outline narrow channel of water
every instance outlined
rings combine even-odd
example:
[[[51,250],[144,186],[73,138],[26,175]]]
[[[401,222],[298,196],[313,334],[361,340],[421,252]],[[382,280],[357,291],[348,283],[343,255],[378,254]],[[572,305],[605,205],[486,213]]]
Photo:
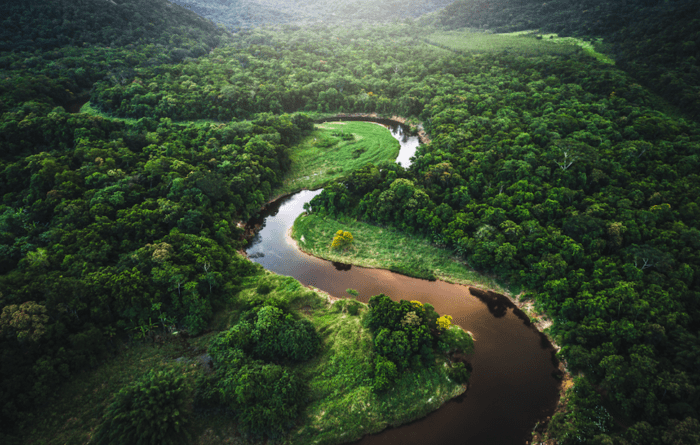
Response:
[[[300,191],[271,205],[259,217],[263,227],[252,240],[247,251],[251,258],[273,272],[294,277],[305,285],[312,285],[337,297],[347,297],[345,290],[351,288],[359,291],[359,299],[365,302],[373,295],[384,293],[396,300],[416,300],[433,304],[439,313],[452,315],[454,322],[473,333],[476,340],[474,353],[471,358],[473,371],[469,389],[464,395],[448,403],[430,415],[413,423],[363,438],[359,443],[364,445],[415,444],[524,444],[538,421],[552,415],[558,399],[559,382],[552,376],[558,372],[552,348],[547,339],[515,314],[513,304],[507,299],[477,297],[470,294],[468,287],[441,282],[430,282],[404,276],[387,271],[337,264],[305,254],[296,248],[287,233],[297,216],[303,212],[303,205],[321,191]]]

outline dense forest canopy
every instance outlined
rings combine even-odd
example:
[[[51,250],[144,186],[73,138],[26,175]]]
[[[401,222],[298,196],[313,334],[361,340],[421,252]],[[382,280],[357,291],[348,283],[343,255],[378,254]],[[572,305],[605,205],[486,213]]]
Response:
[[[635,444],[697,444],[700,403],[700,142],[697,49],[700,39],[696,2],[513,1],[497,2],[459,1],[423,19],[370,26],[357,21],[348,26],[314,24],[247,29],[233,35],[211,21],[237,29],[260,23],[235,10],[249,6],[282,23],[314,4],[327,13],[356,10],[353,20],[368,11],[351,2],[283,4],[192,1],[189,7],[212,21],[163,0],[64,1],[1,2],[4,18],[0,43],[0,333],[0,439],[4,442],[31,425],[33,410],[74,373],[97,366],[118,339],[136,338],[158,322],[197,334],[207,329],[214,314],[236,295],[244,278],[261,272],[235,252],[242,246],[242,226],[271,196],[289,167],[289,148],[313,128],[313,118],[305,113],[377,112],[421,119],[433,142],[420,148],[409,170],[396,165],[369,166],[328,187],[311,203],[310,212],[348,216],[426,236],[464,258],[476,270],[495,274],[530,290],[525,296],[555,319],[550,333],[561,347],[560,356],[580,377],[567,397],[569,407],[550,421],[549,434],[563,443]],[[426,44],[420,37],[432,30],[466,27],[511,31],[533,28],[594,38],[602,36],[617,66],[603,64],[580,51],[457,53]],[[679,108],[673,117],[660,110],[655,92]],[[287,372],[261,364],[257,356],[244,365],[270,374]],[[89,98],[92,113],[66,112]],[[524,44],[537,47],[536,36],[522,36]],[[445,3],[425,2],[426,12]]]

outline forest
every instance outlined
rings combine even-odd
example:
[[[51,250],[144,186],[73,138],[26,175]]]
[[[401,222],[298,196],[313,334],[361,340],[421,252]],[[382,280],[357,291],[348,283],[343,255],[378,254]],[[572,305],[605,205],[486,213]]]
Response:
[[[61,402],[54,391],[133,352],[135,345],[167,336],[176,348],[175,332],[186,332],[190,342],[211,355],[211,374],[152,367],[102,397],[100,412],[90,413],[95,442],[116,444],[116,434],[133,432],[149,402],[138,394],[169,394],[161,441],[196,440],[198,418],[229,413],[248,437],[305,443],[296,421],[314,403],[302,378],[326,352],[323,324],[341,316],[363,328],[367,372],[355,390],[385,401],[411,372],[430,382],[440,380],[434,364],[451,361],[449,351],[471,349],[470,342],[437,321],[441,315],[417,302],[394,303],[378,295],[367,305],[342,304],[330,310],[297,283],[273,277],[242,256],[244,225],[282,186],[291,165],[290,151],[314,130],[314,121],[340,112],[398,115],[421,123],[432,143],[420,146],[408,170],[392,162],[364,166],[331,183],[308,206],[311,214],[354,219],[422,237],[460,257],[474,270],[523,287],[523,296],[555,321],[547,333],[561,348],[557,356],[577,378],[565,396],[566,409],[552,416],[546,436],[559,444],[695,444],[700,442],[700,89],[698,4],[688,1],[609,2],[594,0],[426,2],[416,13],[407,2],[372,2],[397,14],[380,16],[354,2],[296,4],[263,2],[182,2],[127,0],[0,1],[4,19],[0,44],[0,442],[28,444],[42,406]],[[425,36],[454,29],[493,34],[537,29],[518,37],[513,47],[473,51],[433,45]],[[548,47],[546,32],[587,40],[616,63],[606,64],[574,46]],[[449,369],[451,391],[468,379],[468,371],[457,363]],[[347,22],[319,20],[336,11],[348,13]],[[302,309],[308,305],[323,322],[311,325]]]

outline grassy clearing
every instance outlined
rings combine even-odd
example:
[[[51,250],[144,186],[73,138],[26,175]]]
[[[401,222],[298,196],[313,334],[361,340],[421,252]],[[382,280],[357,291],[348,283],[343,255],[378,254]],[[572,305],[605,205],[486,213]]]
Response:
[[[116,117],[103,112],[93,107],[89,101],[81,107],[80,112],[96,116],[99,116],[105,119],[124,122],[132,125],[137,123],[139,119],[131,118],[126,118]],[[198,127],[208,124],[221,124],[226,122],[224,122],[208,119],[199,119],[201,120],[187,121],[173,121],[174,124],[181,125],[192,125]]]
[[[614,60],[606,55],[598,51],[595,47],[599,47],[602,43],[602,39],[600,39],[596,42],[585,41],[574,37],[559,37],[558,34],[541,34],[542,38],[549,41],[559,44],[573,44],[582,48],[584,52],[603,63],[613,65],[615,64]]]
[[[417,372],[406,372],[390,391],[379,395],[372,391],[372,339],[362,320],[368,309],[362,302],[357,315],[349,315],[345,299],[332,304],[328,297],[304,287],[293,278],[267,273],[249,279],[227,309],[217,314],[211,326],[221,330],[226,329],[238,322],[239,310],[247,300],[260,297],[256,291],[259,281],[264,279],[273,289],[263,298],[281,302],[312,322],[323,338],[321,353],[310,361],[296,365],[295,369],[309,385],[309,401],[295,428],[286,435],[275,440],[258,440],[242,435],[232,418],[224,412],[204,412],[192,414],[192,442],[199,445],[230,444],[252,445],[271,444],[332,444],[345,442],[420,418],[464,391],[464,387],[448,380],[444,358],[436,355],[436,366]],[[140,343],[125,345],[116,357],[108,359],[99,367],[76,376],[60,388],[53,399],[37,412],[30,430],[24,432],[24,444],[86,444],[99,423],[115,392],[137,380],[148,370],[174,367],[181,370],[192,383],[204,367],[201,360],[215,331],[189,340],[163,335],[160,343]]]
[[[553,39],[538,39],[534,32],[529,31],[520,33],[500,34],[495,34],[466,30],[438,31],[427,36],[428,42],[459,51],[477,53],[491,53],[507,51],[527,56],[547,54],[568,54],[576,51],[576,46],[573,41],[562,39],[558,42]]]
[[[495,290],[497,292],[509,295],[517,295],[520,291],[518,287],[505,285],[472,270],[462,261],[446,249],[435,246],[428,240],[415,235],[409,235],[393,230],[376,226],[349,218],[341,218],[337,219],[315,215],[302,215],[296,220],[292,229],[292,236],[303,251],[328,260],[368,267],[389,269],[412,276],[429,279],[430,274],[441,280]],[[338,229],[350,231],[355,239],[352,247],[344,251],[335,251],[330,248],[333,236]]]
[[[345,176],[369,162],[376,164],[395,160],[400,150],[400,145],[387,129],[375,123],[351,121],[318,124],[312,133],[292,149],[290,156],[292,161],[290,170],[285,177],[283,184],[273,192],[274,197],[303,189],[316,189]],[[352,135],[343,139],[340,134]]]

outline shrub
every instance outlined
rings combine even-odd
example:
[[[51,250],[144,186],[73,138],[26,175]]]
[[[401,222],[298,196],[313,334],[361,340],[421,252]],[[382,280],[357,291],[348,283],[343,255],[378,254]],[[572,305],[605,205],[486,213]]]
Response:
[[[461,329],[459,326],[452,326],[441,334],[439,342],[439,349],[444,352],[453,351],[459,351],[466,354],[473,352],[474,346],[474,341],[470,334]]]
[[[184,376],[177,374],[175,370],[168,371],[150,371],[135,383],[124,388],[117,393],[114,400],[107,409],[106,415],[95,436],[95,444],[123,444],[127,445],[154,444],[174,444],[186,442],[190,437],[186,429],[190,412],[190,388]]]
[[[375,373],[374,390],[378,392],[384,391],[390,387],[396,379],[398,375],[396,364],[385,357],[378,355],[375,360]]]
[[[257,286],[256,291],[257,293],[261,295],[265,295],[270,293],[272,289],[272,285],[269,283],[265,281],[260,281]]]
[[[281,309],[270,306],[265,306],[258,311],[254,330],[251,334],[254,342],[253,355],[257,358],[274,361],[284,358],[296,361],[303,361],[307,360],[317,353],[320,345],[320,338],[311,323],[306,319],[297,320],[290,314],[285,315]]]
[[[351,233],[347,231],[338,230],[335,235],[331,247],[334,249],[340,249],[345,248],[349,246],[353,243],[354,239]]]
[[[449,378],[459,384],[463,384],[468,382],[470,377],[470,373],[466,366],[464,362],[458,362],[454,364],[448,370],[448,374]]]
[[[452,318],[450,315],[446,315],[438,318],[436,322],[439,329],[444,331],[445,330],[449,329],[451,325]]]
[[[286,314],[282,309],[272,306],[264,306],[252,310],[242,315],[242,320],[227,331],[218,335],[210,344],[209,353],[214,357],[230,348],[240,349],[255,358],[270,361],[277,361],[286,359],[298,362],[307,360],[317,353],[320,346],[320,338],[312,324],[307,320],[303,319],[297,320],[290,314]]]
[[[355,316],[358,314],[360,306],[359,302],[352,300],[347,303],[347,311],[350,315]]]
[[[273,364],[265,364],[260,361],[250,361],[242,366],[235,372],[229,372],[221,378],[218,384],[222,402],[234,411],[243,430],[256,435],[266,435],[271,438],[282,433],[293,425],[294,419],[298,416],[303,405],[306,390],[302,381],[287,368]]]

